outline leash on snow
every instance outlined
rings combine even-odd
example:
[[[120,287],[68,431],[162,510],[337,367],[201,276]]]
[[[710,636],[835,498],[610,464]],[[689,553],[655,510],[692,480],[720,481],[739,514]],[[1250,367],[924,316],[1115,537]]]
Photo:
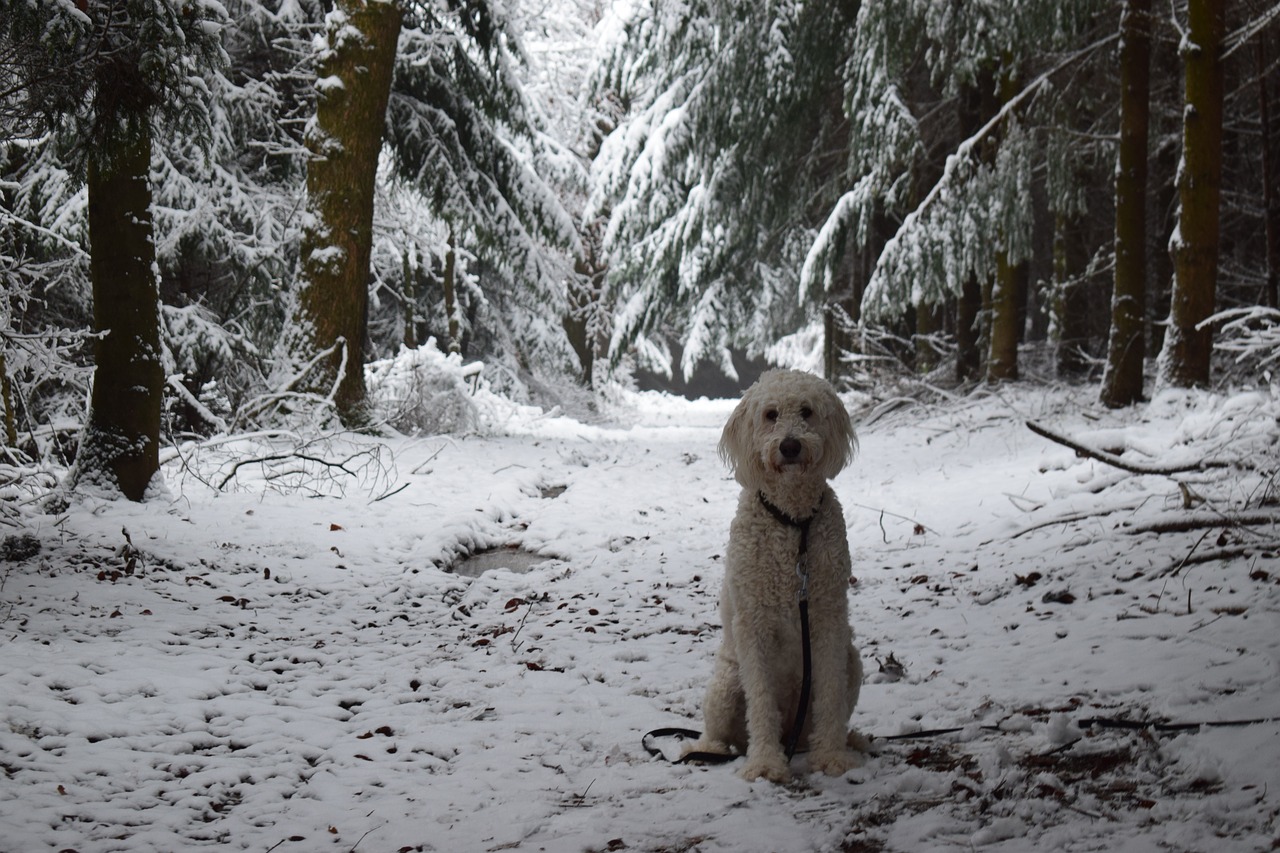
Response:
[[[802,683],[795,721],[785,742],[787,760],[794,757],[806,717],[812,689],[812,662],[808,605],[809,599],[808,586],[809,580],[807,550],[810,524],[821,506],[821,500],[809,518],[799,522],[771,503],[762,492],[757,495],[763,507],[779,522],[801,531],[795,570],[799,580],[797,596],[802,638]],[[1210,728],[1242,727],[1280,722],[1280,717],[1204,722],[1160,722],[1094,717],[1080,719],[1076,724],[1080,730],[1107,729],[1134,731],[1148,730],[1163,734]],[[672,737],[697,741],[702,732],[679,727],[665,727],[650,731],[642,737],[641,746],[653,757],[666,758],[665,753],[651,742],[655,739]],[[928,739],[973,730],[970,725],[917,731],[888,736],[872,737],[872,741],[890,742]],[[732,754],[692,751],[671,762],[677,764],[691,763],[718,764],[732,762],[741,756]],[[1004,731],[999,725],[981,725],[979,731],[1000,733]]]
[[[1092,729],[1130,731],[1149,731],[1159,734],[1174,734],[1208,728],[1231,728],[1280,723],[1280,717],[1271,717],[1235,720],[1192,722],[1162,722],[1096,717],[1077,720],[1076,726],[1083,731]],[[695,730],[671,727],[656,729],[645,734],[642,739],[642,746],[652,757],[665,758],[665,753],[652,743],[653,739],[671,737],[697,739],[702,734]],[[872,736],[871,742],[896,742],[928,739],[970,731],[975,728],[966,726],[924,730],[887,736]],[[738,759],[740,755],[698,752],[692,752],[671,763],[693,763],[714,764],[725,763]],[[979,731],[998,734],[1006,731],[997,725],[976,726]],[[1077,742],[1073,740],[1063,747],[1068,747]]]

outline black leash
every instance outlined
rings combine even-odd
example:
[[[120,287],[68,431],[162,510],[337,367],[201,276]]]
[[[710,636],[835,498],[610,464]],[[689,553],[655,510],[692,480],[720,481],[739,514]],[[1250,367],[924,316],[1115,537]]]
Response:
[[[810,524],[821,508],[822,495],[810,516],[803,520],[794,519],[770,502],[762,491],[757,495],[763,507],[780,523],[798,529],[800,533],[796,570],[799,581],[797,596],[802,637],[802,686],[795,721],[786,742],[786,754],[789,761],[795,754],[803,726],[805,722],[812,689],[812,663],[809,616],[808,609],[809,598],[808,585],[809,579],[807,554]]]
[[[1077,727],[1083,731],[1091,730],[1148,731],[1158,734],[1176,734],[1203,729],[1244,727],[1280,723],[1280,717],[1275,717],[1193,722],[1164,722],[1095,717],[1081,719],[1076,722]],[[872,742],[900,742],[933,738],[970,731],[971,726],[923,730],[895,735],[870,737]],[[643,736],[642,745],[651,756],[665,758],[665,754],[650,743],[651,738],[674,737],[696,739],[702,734],[698,731],[681,728],[663,728],[654,730]],[[696,762],[712,764],[728,762],[740,757],[728,754],[695,752],[691,753],[672,763]],[[976,728],[981,731],[994,734],[1005,733],[999,725],[983,725]],[[1068,747],[1077,742],[1072,740]]]
[[[796,520],[772,504],[761,491],[758,496],[763,507],[782,524],[799,530],[800,536],[796,566],[796,572],[800,583],[797,594],[802,640],[802,678],[801,691],[795,721],[785,743],[788,761],[796,754],[802,729],[805,722],[812,689],[812,658],[808,604],[809,600],[808,585],[809,578],[807,555],[810,524],[817,514],[824,496],[820,496],[819,501],[812,514],[804,520]],[[642,739],[642,747],[654,757],[665,757],[664,753],[650,743],[651,739],[661,737],[673,737],[695,739],[701,737],[701,732],[682,728],[660,728],[647,733]],[[690,752],[674,762],[723,763],[734,760],[737,756],[729,754],[702,752]]]

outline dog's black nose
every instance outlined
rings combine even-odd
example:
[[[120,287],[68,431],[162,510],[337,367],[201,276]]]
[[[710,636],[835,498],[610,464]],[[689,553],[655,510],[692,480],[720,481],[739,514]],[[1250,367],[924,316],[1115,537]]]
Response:
[[[779,450],[784,459],[793,460],[800,456],[802,449],[800,441],[793,438],[786,438],[780,443]]]

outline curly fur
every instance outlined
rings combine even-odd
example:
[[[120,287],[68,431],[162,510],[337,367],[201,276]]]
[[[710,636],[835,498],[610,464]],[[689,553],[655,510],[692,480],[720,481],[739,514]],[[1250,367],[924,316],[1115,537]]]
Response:
[[[704,735],[685,752],[746,753],[743,778],[785,781],[791,774],[782,741],[793,725],[801,689],[802,657],[796,566],[800,531],[780,522],[762,505],[761,496],[794,520],[811,519],[808,552],[813,694],[800,745],[807,746],[810,768],[838,776],[859,765],[867,742],[847,727],[862,683],[862,664],[852,640],[847,597],[851,567],[842,509],[828,482],[851,461],[857,443],[847,411],[827,381],[800,371],[769,371],[747,391],[724,427],[719,450],[743,488],[730,530],[720,608],[724,634],[704,702]]]

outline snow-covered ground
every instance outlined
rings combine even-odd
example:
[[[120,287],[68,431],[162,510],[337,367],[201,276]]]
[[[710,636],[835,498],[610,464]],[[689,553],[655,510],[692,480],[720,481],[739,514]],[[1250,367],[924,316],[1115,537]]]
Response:
[[[32,516],[28,539],[7,539],[0,572],[0,851],[35,851],[587,851],[1272,850],[1280,839],[1280,568],[1275,485],[1279,404],[1268,394],[1166,395],[1135,411],[1111,413],[1093,403],[1093,391],[1011,388],[941,403],[874,410],[850,397],[863,420],[858,461],[837,479],[855,560],[852,614],[869,675],[853,722],[880,741],[866,766],[839,779],[807,774],[800,755],[793,784],[744,783],[731,766],[682,767],[648,755],[640,736],[661,725],[699,726],[699,703],[719,634],[716,600],[735,487],[714,449],[732,403],[619,393],[601,424],[589,425],[526,408],[479,406],[481,435],[387,440],[339,437],[313,442],[299,458],[242,464],[297,445],[266,437],[189,449],[166,465],[167,494],[143,504],[87,500],[56,516]],[[1239,463],[1169,476],[1128,474],[1031,433],[1027,419],[1141,464]],[[472,579],[445,570],[462,554],[516,546],[547,558],[525,573],[492,570]],[[1172,731],[1117,728],[1113,721],[1256,722]],[[961,731],[916,739],[886,738],[938,727]]]

